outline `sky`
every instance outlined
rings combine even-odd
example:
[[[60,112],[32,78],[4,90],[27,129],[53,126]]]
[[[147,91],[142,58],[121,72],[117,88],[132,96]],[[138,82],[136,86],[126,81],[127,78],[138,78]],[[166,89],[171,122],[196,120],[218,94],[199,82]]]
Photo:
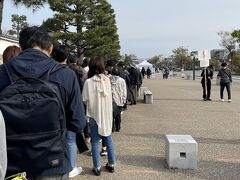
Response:
[[[160,55],[168,56],[172,54],[172,50],[181,46],[189,49],[189,51],[208,49],[208,50],[221,48],[219,45],[220,39],[217,33],[222,30],[227,31],[231,31],[235,29],[240,29],[240,1],[238,0],[108,0],[115,11],[117,24],[121,47],[121,54],[133,54],[140,58],[147,58],[162,54]],[[22,14],[26,15],[30,24],[35,25],[40,25],[44,19],[52,16],[52,13],[48,7],[43,8],[34,13],[33,12],[22,7],[16,7],[12,5],[10,0],[9,0],[4,3],[3,30],[11,29],[11,14]]]

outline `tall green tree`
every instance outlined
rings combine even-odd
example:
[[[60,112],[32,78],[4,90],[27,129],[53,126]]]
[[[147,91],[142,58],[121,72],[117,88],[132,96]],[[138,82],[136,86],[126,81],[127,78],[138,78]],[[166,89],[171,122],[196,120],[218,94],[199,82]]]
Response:
[[[190,59],[188,49],[181,46],[182,47],[179,47],[175,49],[171,52],[173,52],[173,58],[175,65],[179,66],[178,67],[183,69],[191,67],[191,57]]]
[[[148,62],[152,64],[156,67],[159,67],[161,62],[164,60],[163,55],[157,55],[159,56],[154,56],[149,59],[148,58]]]
[[[120,59],[120,52],[119,37],[117,33],[117,29],[116,24],[114,11],[109,3],[105,0],[63,0],[48,0],[51,9],[55,12],[54,16],[43,23],[42,26],[52,33],[52,37],[55,42],[58,42],[66,45],[82,59],[83,56],[88,57],[99,55],[104,57],[107,59]]]
[[[137,64],[138,63],[138,59],[136,55],[132,54],[124,54],[121,58],[121,59],[124,63],[124,64],[128,65],[133,64]]]
[[[23,5],[27,7],[28,8],[33,8],[34,10],[39,8],[41,7],[49,1],[47,0],[12,0],[15,5]]]
[[[216,71],[219,67],[220,65],[220,61],[216,58],[214,57],[209,60],[209,64],[211,64],[214,68]]]
[[[11,17],[12,25],[12,29],[8,31],[8,34],[12,35],[16,35],[18,39],[20,31],[25,27],[28,26],[27,19],[28,18],[24,15],[20,15],[14,14]]]
[[[225,31],[221,31],[217,33],[220,37],[220,46],[221,46],[229,51],[228,61],[229,60],[231,59],[231,68],[233,71],[234,61],[233,56],[235,52],[237,41],[238,40],[234,37],[233,37],[231,32]]]
[[[2,22],[3,10],[4,0],[0,0],[0,36],[2,33],[2,27],[1,24],[2,26]]]
[[[12,3],[16,5],[23,5],[27,7],[28,8],[33,8],[33,10],[35,10],[41,7],[46,3],[47,3],[47,0],[12,0]],[[2,34],[2,29],[1,24],[2,26],[2,20],[3,14],[4,4],[5,0],[0,0],[0,34]]]

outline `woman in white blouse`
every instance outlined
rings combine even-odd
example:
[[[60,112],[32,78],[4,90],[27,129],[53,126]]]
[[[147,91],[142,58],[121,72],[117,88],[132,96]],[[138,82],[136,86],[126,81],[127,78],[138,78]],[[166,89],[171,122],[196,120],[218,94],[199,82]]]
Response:
[[[94,57],[96,58],[91,59],[89,63],[88,79],[85,82],[82,94],[83,100],[86,104],[87,108],[86,115],[90,118],[89,123],[91,134],[92,153],[93,163],[93,171],[95,175],[99,176],[101,172],[100,153],[99,146],[99,142],[102,135],[107,147],[108,162],[105,167],[109,172],[113,173],[114,171],[115,160],[114,147],[111,134],[112,132],[112,118],[113,120],[112,111],[112,95],[110,79],[104,74],[105,70],[104,68],[103,59],[99,57]]]

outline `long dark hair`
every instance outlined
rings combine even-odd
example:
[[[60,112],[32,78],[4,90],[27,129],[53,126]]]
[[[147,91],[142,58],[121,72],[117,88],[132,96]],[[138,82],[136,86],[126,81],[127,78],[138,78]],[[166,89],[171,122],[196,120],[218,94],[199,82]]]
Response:
[[[104,62],[103,58],[102,58],[98,56],[95,57],[90,59],[89,64],[88,78],[90,78],[94,76],[94,75],[98,75],[104,73],[105,71],[104,65],[103,61]]]

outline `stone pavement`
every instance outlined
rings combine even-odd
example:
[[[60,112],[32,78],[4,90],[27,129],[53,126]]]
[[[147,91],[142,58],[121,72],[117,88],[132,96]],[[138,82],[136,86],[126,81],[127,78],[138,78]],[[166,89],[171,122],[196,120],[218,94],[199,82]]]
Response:
[[[212,102],[205,102],[201,100],[201,90],[200,78],[195,81],[182,79],[178,77],[171,77],[167,80],[163,80],[160,75],[150,79],[145,79],[143,85],[148,87],[153,92],[154,98],[154,104],[144,104],[140,99],[138,105],[128,106],[128,110],[124,112],[122,119],[122,128],[120,133],[114,133],[113,136],[115,142],[117,163],[116,172],[112,174],[108,173],[104,168],[100,177],[94,176],[91,171],[92,163],[91,157],[86,154],[78,155],[78,165],[82,166],[85,172],[73,179],[85,180],[83,179],[116,180],[143,180],[148,179],[153,180],[157,179],[164,180],[187,180],[185,179],[194,180],[204,179],[215,180],[240,180],[240,85],[234,84],[232,90],[232,102],[219,102],[219,86],[212,85]],[[164,134],[187,134],[192,135],[198,143],[198,168],[195,170],[187,170],[167,169],[165,159],[165,145]],[[101,158],[103,166],[107,161],[106,156]]]

